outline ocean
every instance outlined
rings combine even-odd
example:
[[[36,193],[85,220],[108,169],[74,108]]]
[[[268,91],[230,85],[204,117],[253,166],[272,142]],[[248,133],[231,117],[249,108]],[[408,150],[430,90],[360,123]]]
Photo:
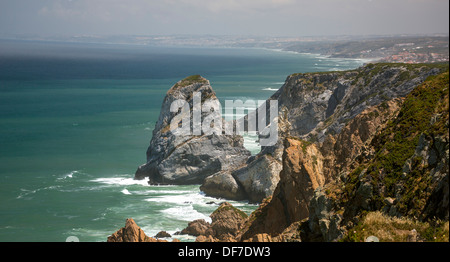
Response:
[[[237,48],[215,48],[159,47],[129,45],[0,40],[0,242],[62,242],[74,237],[83,242],[106,241],[107,237],[123,226],[127,218],[133,218],[149,237],[163,230],[172,234],[185,228],[188,222],[197,219],[209,220],[209,216],[223,200],[205,196],[199,189],[199,185],[173,186],[149,186],[146,181],[132,180],[137,167],[146,161],[146,153],[165,93],[173,84],[189,75],[199,74],[209,80],[219,99],[265,100],[280,88],[289,74],[301,72],[328,71],[352,69],[362,65],[364,61],[351,59],[333,59],[312,54],[301,54],[263,49]],[[228,201],[248,214],[258,207],[244,201]],[[260,148],[250,139],[246,139],[246,145],[255,155]],[[194,237],[180,235],[175,237],[183,241],[195,241]]]

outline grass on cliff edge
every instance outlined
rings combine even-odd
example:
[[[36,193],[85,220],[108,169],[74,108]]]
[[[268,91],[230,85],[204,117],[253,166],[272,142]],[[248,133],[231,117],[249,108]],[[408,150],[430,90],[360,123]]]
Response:
[[[414,154],[420,135],[424,134],[428,137],[435,137],[448,133],[448,127],[449,71],[430,77],[423,83],[414,89],[406,98],[396,119],[389,122],[384,130],[372,140],[372,144],[375,148],[376,153],[375,158],[368,163],[357,167],[349,176],[349,180],[344,189],[346,195],[345,199],[349,200],[353,196],[360,183],[362,170],[367,169],[363,177],[372,182],[374,189],[371,210],[380,210],[383,206],[383,198],[388,197],[396,197],[395,191],[396,185],[401,184],[404,189],[401,199],[397,199],[399,203],[396,208],[404,215],[420,217],[422,211],[425,205],[425,201],[431,193],[428,189],[431,178],[429,174],[430,167],[418,165],[420,159],[413,161],[410,175],[402,178],[403,167],[408,159]],[[431,123],[430,119],[434,116],[440,116],[438,121]]]
[[[230,210],[239,215],[242,219],[246,219],[248,216],[246,213],[237,208],[230,204],[223,204],[219,206],[211,215],[212,216],[216,215],[221,212],[225,211],[229,211]]]
[[[449,242],[449,222],[438,220],[432,223],[426,222],[419,222],[411,219],[391,217],[384,214],[378,211],[374,212],[369,212],[358,225],[348,231],[348,235],[341,240],[345,242],[364,242],[368,236],[375,236],[382,242],[408,242],[408,236],[412,230],[416,230],[418,234],[417,241],[432,242]]]
[[[361,77],[368,79],[373,77],[383,71],[389,68],[402,67],[406,69],[405,73],[407,72],[412,74],[405,74],[401,76],[401,80],[412,79],[412,75],[414,71],[419,69],[423,67],[432,68],[436,68],[443,72],[449,69],[449,62],[433,63],[417,63],[415,64],[403,63],[373,62],[375,63],[368,63],[356,69],[345,70],[339,71],[322,71],[316,72],[298,73],[294,73],[289,76],[293,77],[303,75],[317,75],[332,74],[343,75],[349,72],[359,72],[355,77],[354,84]],[[367,70],[363,69],[369,69]]]
[[[190,85],[196,83],[207,83],[207,80],[199,75],[191,75],[193,76],[189,76],[180,81],[175,84],[174,88],[182,87]]]

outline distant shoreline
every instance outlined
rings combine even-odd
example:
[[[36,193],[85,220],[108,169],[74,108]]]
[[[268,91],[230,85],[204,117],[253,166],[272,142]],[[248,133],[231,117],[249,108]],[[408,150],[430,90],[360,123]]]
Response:
[[[88,36],[58,36],[45,38],[37,36],[0,36],[0,41],[19,41],[34,42],[42,44],[47,43],[78,44],[95,45],[141,47],[192,48],[221,48],[226,49],[231,48],[242,49],[251,48],[296,54],[309,55],[325,59],[353,59],[362,61],[364,64],[376,62],[411,63],[449,62],[449,36],[440,35],[420,36],[411,35],[405,36],[368,36],[314,37],[287,37],[241,36],[212,36],[208,35],[198,36],[179,35],[163,36]]]

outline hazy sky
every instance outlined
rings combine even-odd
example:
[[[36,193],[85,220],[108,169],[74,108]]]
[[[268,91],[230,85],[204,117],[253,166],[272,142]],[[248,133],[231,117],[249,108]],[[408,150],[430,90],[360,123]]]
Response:
[[[114,35],[134,34],[145,35],[175,34],[253,35],[292,36],[319,35],[351,35],[449,33],[449,0],[163,0],[0,0],[0,34],[74,35],[91,34]]]

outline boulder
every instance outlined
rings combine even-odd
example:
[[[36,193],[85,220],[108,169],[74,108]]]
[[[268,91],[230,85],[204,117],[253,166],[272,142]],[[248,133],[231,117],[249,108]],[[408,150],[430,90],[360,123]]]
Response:
[[[246,195],[244,190],[237,182],[230,172],[226,171],[224,172],[219,172],[213,175],[207,177],[203,183],[200,187],[200,190],[204,192],[208,196],[224,198],[234,200],[242,200],[246,198]]]
[[[233,172],[233,176],[242,187],[249,201],[254,202],[261,202],[264,198],[271,197],[280,179],[279,175],[282,168],[282,164],[280,160],[268,154],[265,154],[258,157],[253,161],[244,167]]]
[[[164,231],[161,231],[157,233],[154,237],[157,238],[170,238],[171,236],[168,232]]]
[[[207,223],[203,219],[199,220],[195,220],[189,223],[187,228],[182,230],[182,234],[188,234],[192,235],[197,236],[196,242],[217,242],[219,241],[234,242],[238,231],[245,222],[247,218],[246,214],[229,203],[224,201],[210,216],[212,221],[211,224]]]
[[[180,232],[182,233],[180,234],[186,234],[194,236],[207,235],[208,231],[209,229],[210,231],[210,224],[203,219],[200,219],[189,222],[188,226]]]
[[[197,237],[195,241],[196,242],[217,242],[217,239],[214,239],[211,235],[207,236],[201,235]]]
[[[235,170],[217,173],[206,178],[204,182],[200,188],[207,196],[218,197],[234,200],[241,200],[245,199],[255,203],[260,203],[264,199],[272,195],[279,181],[279,174],[282,168],[282,154],[283,150],[282,143],[277,143],[275,146],[267,147],[262,150],[258,155],[250,157],[246,164]]]
[[[132,218],[128,218],[126,221],[125,226],[117,231],[107,238],[107,242],[169,242],[165,240],[160,240],[150,237],[147,236],[144,232],[135,222]],[[175,243],[179,240],[174,240]]]
[[[247,215],[242,211],[236,208],[228,202],[223,202],[210,216],[212,221],[211,225],[212,233],[214,237],[219,239],[223,239],[236,236],[236,235],[242,224],[246,221]]]

